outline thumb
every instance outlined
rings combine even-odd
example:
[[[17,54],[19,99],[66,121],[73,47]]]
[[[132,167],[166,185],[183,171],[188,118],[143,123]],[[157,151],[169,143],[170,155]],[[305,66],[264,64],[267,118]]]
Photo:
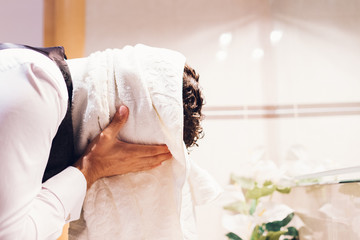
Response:
[[[128,118],[129,112],[128,108],[126,106],[122,105],[116,112],[111,122],[107,127],[105,130],[109,132],[108,133],[115,137],[122,128],[126,122]]]

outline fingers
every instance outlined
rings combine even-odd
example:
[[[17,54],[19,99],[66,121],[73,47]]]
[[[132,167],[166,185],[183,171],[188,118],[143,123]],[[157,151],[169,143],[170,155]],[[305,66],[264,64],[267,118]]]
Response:
[[[148,145],[136,144],[126,143],[122,142],[122,144],[126,144],[127,146],[127,150],[132,153],[134,157],[151,157],[163,154],[167,154],[171,152],[169,151],[168,147],[165,145]]]
[[[118,161],[110,170],[110,174],[105,175],[107,176],[111,176],[120,175],[132,172],[137,172],[146,171],[157,167],[161,165],[164,161],[169,160],[173,157],[170,153],[164,153],[166,154],[162,154],[154,156],[149,157],[137,158],[132,158],[125,161]]]
[[[122,105],[115,114],[111,122],[108,126],[108,127],[103,131],[114,137],[116,137],[121,129],[123,127],[127,120],[129,115],[129,111],[127,107],[123,105]]]
[[[151,157],[148,157],[149,161],[148,160],[148,165],[153,166],[157,166],[163,162],[167,160],[170,160],[172,158],[172,154],[170,152],[168,153],[162,154]]]
[[[161,165],[162,163],[163,162],[171,159],[172,157],[171,153],[166,153],[164,154],[157,155],[155,156],[142,158],[140,161],[142,164],[142,170],[148,170],[156,167]]]

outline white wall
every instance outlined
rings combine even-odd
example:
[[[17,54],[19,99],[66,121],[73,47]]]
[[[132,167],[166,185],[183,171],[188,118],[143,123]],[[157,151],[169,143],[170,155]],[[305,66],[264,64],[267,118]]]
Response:
[[[0,0],[0,42],[8,42],[25,44],[35,46],[43,46],[43,0]]]
[[[316,1],[296,0],[274,0],[270,1],[256,0],[154,0],[150,1],[134,0],[87,0],[86,52],[138,43],[170,48],[180,51],[187,56],[189,62],[200,74],[207,101],[207,106],[216,106],[317,103],[360,102],[360,44],[360,0],[320,0]],[[244,164],[253,158],[255,150],[263,147],[268,153],[266,157],[280,164],[287,161],[286,154],[292,145],[301,145],[305,150],[304,158],[314,170],[323,167],[330,168],[359,165],[360,147],[360,115],[349,116],[304,118],[296,119],[289,118],[266,120],[257,119],[241,120],[204,120],[206,136],[200,143],[200,147],[192,152],[193,159],[210,172],[224,187],[227,183],[230,173],[247,171]],[[0,42],[15,42],[38,46],[43,45],[43,0],[0,0]],[[214,204],[197,209],[200,235],[200,239],[218,240],[223,239],[226,232],[221,225],[222,206]],[[230,33],[233,39],[227,44],[220,45],[219,38],[222,33]],[[277,32],[279,40],[272,42],[269,35],[275,30],[283,33]]]
[[[232,106],[322,103],[360,102],[360,27],[360,0],[323,0],[317,1],[295,0],[250,1],[244,0],[155,0],[151,1],[133,0],[88,0],[87,7],[86,54],[99,50],[139,43],[175,49],[187,56],[188,61],[200,74],[200,80],[206,96],[206,106]],[[267,151],[264,157],[282,165],[288,160],[287,153],[292,146],[297,145],[303,146],[301,155],[311,171],[348,166],[359,165],[360,147],[360,115],[345,116],[270,119],[204,120],[205,138],[200,141],[200,147],[192,152],[193,159],[210,172],[224,187],[227,183],[231,172],[243,172],[251,169],[244,169],[245,164],[254,158],[256,150],[263,148]],[[200,239],[218,240],[223,239],[226,232],[221,225],[222,206],[214,204],[209,206],[198,208]],[[220,44],[219,38],[224,33],[231,33],[231,42]]]

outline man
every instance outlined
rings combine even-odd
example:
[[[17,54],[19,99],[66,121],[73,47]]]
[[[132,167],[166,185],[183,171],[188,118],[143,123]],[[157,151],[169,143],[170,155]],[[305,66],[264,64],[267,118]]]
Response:
[[[159,165],[164,161],[170,159],[171,155],[166,146],[148,146],[125,143],[115,138],[126,121],[130,111],[124,106],[120,107],[109,126],[90,143],[84,155],[79,158],[74,164],[42,183],[43,176],[52,148],[51,144],[66,114],[68,107],[69,93],[63,75],[52,59],[50,54],[39,53],[33,49],[16,47],[0,50],[0,201],[0,239],[55,239],[61,234],[62,228],[65,223],[79,218],[80,213],[86,190],[96,180],[103,177],[150,169]]]

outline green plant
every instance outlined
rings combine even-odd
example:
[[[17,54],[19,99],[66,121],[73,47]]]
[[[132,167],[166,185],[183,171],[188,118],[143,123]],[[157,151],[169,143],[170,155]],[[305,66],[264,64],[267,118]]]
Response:
[[[295,215],[292,209],[283,204],[271,201],[272,194],[277,191],[282,194],[289,194],[292,188],[286,187],[281,187],[275,184],[271,181],[266,181],[261,184],[252,179],[231,175],[231,184],[234,185],[239,186],[239,190],[244,194],[244,199],[236,201],[224,206],[224,208],[232,213],[236,224],[241,224],[246,227],[239,228],[239,233],[230,232],[226,235],[229,240],[278,240],[282,235],[282,239],[291,240],[295,240],[299,239],[299,231],[294,227],[289,225]],[[231,221],[231,218],[227,218],[227,222]]]

